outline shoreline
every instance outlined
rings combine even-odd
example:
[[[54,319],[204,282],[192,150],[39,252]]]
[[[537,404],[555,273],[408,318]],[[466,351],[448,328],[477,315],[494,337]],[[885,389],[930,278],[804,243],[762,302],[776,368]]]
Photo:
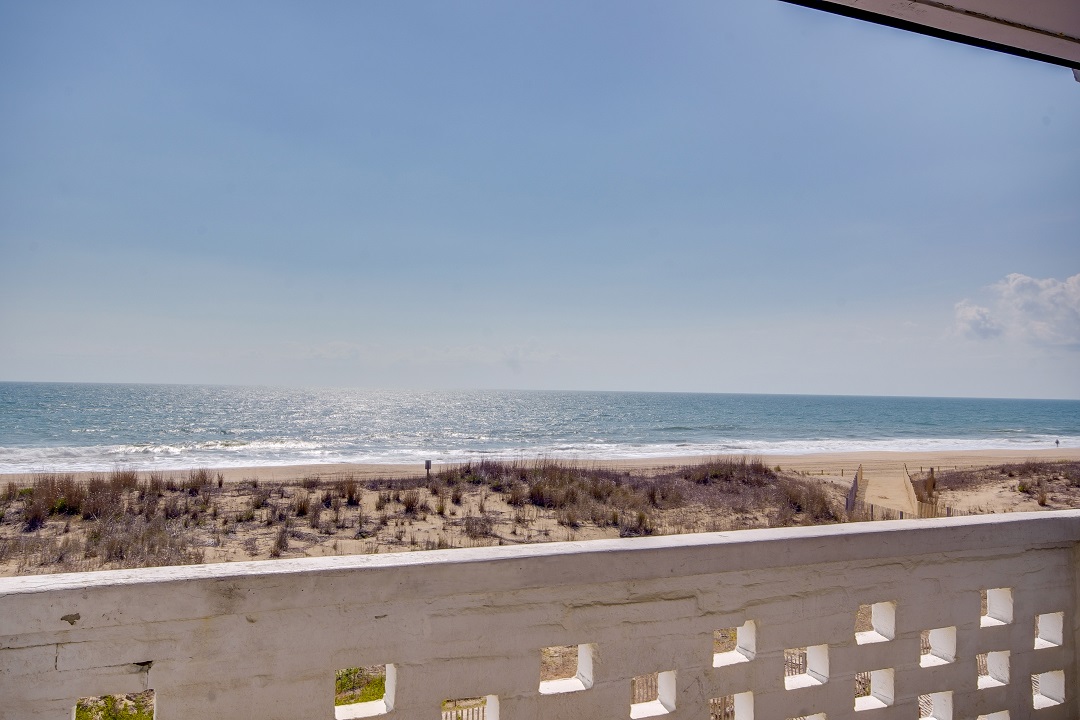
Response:
[[[1080,448],[1050,448],[1022,451],[1003,449],[924,451],[860,451],[817,453],[798,455],[762,455],[744,454],[676,456],[629,459],[565,459],[540,457],[501,462],[528,464],[547,461],[576,466],[620,470],[636,474],[648,474],[707,462],[718,457],[758,457],[769,466],[779,466],[788,471],[831,477],[850,477],[860,464],[866,472],[891,474],[901,472],[905,464],[910,472],[917,472],[925,468],[969,468],[1018,463],[1033,460],[1046,462],[1061,461],[1080,461]],[[229,484],[254,478],[267,481],[281,481],[315,475],[332,478],[351,474],[359,480],[425,476],[424,464],[350,463],[328,463],[323,464],[274,465],[241,467],[205,468],[216,474],[220,473]],[[0,480],[28,482],[43,474],[71,475],[81,480],[94,476],[107,475],[112,471],[61,471],[28,472],[0,472]],[[143,475],[159,471],[164,477],[183,478],[197,466],[185,469],[155,470],[151,468],[123,467]],[[433,471],[466,463],[432,464]]]

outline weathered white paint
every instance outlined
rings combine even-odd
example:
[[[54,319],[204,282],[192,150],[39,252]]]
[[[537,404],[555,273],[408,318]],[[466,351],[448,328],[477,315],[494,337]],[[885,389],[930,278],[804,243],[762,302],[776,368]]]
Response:
[[[1076,655],[1080,511],[747,531],[640,539],[211,565],[0,579],[0,718],[69,720],[77,698],[153,688],[159,719],[332,720],[335,670],[382,663],[394,666],[385,700],[378,718],[437,718],[443,699],[488,696],[488,718],[625,720],[632,716],[630,686],[633,677],[660,672],[659,699],[635,706],[632,714],[707,720],[710,699],[734,695],[740,720],[825,715],[829,720],[917,718],[919,695],[931,695],[935,718],[1011,717],[1055,720],[1080,717]],[[588,659],[571,693],[540,685],[540,648],[577,644]],[[784,650],[808,647],[808,686],[786,689]],[[856,642],[855,617],[860,605],[874,605],[875,642]],[[739,627],[737,658],[713,653],[713,630]],[[920,633],[940,629],[933,639],[937,664],[922,666]],[[872,692],[856,711],[855,675],[871,672]],[[976,658],[980,653],[992,658],[989,678],[999,683],[980,689]],[[991,595],[990,625],[981,620],[981,592],[1008,589]],[[1031,676],[1039,675],[1040,693],[1032,695]]]

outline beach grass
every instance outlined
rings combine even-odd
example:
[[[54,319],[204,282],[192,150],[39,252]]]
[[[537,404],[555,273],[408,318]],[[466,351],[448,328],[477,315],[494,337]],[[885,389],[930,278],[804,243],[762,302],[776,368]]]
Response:
[[[194,469],[179,478],[127,470],[81,478],[68,474],[40,474],[22,486],[10,481],[0,499],[0,573],[15,574],[186,564],[223,560],[354,552],[378,552],[609,537],[622,537],[844,521],[839,496],[830,485],[772,469],[757,458],[716,458],[648,473],[546,460],[527,462],[481,461],[443,467],[429,477],[383,477],[361,481],[352,476],[324,477],[309,473],[286,482],[263,482],[255,478],[227,484],[212,470]]]
[[[7,575],[139,567],[270,558],[407,551],[820,524],[869,519],[844,512],[844,480],[779,469],[753,457],[731,455],[647,470],[540,459],[520,462],[484,460],[440,467],[429,476],[388,476],[360,479],[348,472],[324,476],[307,469],[292,479],[265,481],[255,477],[223,483],[221,473],[201,468],[176,476],[127,470],[83,476],[47,472],[21,482],[8,481],[0,495],[0,574]],[[932,493],[955,507],[959,496],[992,487],[1010,503],[1033,508],[1080,507],[1080,461],[1032,461],[969,469],[935,471]],[[917,472],[911,479],[926,494],[928,472]]]

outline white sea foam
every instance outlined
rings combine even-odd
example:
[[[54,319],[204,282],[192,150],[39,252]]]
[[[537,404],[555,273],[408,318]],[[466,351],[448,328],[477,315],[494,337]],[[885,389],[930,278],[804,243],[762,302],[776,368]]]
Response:
[[[311,441],[273,440],[245,442],[211,441],[172,445],[116,445],[81,447],[69,446],[42,448],[0,448],[0,471],[17,473],[95,471],[108,471],[122,466],[143,469],[187,469],[197,467],[237,467],[343,463],[376,464],[419,464],[428,459],[438,463],[457,463],[482,458],[512,460],[541,458],[585,460],[640,459],[675,457],[701,457],[733,454],[788,456],[824,453],[1010,450],[1017,452],[1053,448],[1056,438],[1062,448],[1080,448],[1080,437],[1026,436],[1022,439],[919,438],[867,440],[826,439],[787,441],[726,440],[707,443],[615,443],[593,442],[518,445],[509,447],[468,446],[452,448],[405,446],[401,447],[357,448],[334,447]]]
[[[562,393],[499,391],[415,393],[194,386],[88,385],[0,383],[0,472],[107,470],[120,466],[173,469],[345,462],[384,463],[456,462],[482,457],[511,459],[540,457],[597,460],[734,454],[775,455],[847,452],[1011,449],[1016,451],[1052,447],[1056,438],[1067,448],[1080,447],[1080,403],[1073,401],[1032,401],[637,393]]]

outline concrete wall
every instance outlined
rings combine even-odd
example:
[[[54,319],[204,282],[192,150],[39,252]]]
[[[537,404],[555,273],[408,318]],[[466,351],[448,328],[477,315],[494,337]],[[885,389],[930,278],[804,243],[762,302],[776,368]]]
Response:
[[[437,718],[444,699],[492,695],[488,718],[625,720],[632,716],[630,682],[635,676],[661,672],[659,701],[632,712],[708,720],[710,699],[735,694],[739,717],[766,720],[825,714],[828,720],[918,718],[918,696],[935,694],[937,717],[972,718],[1008,710],[1012,719],[1080,717],[1076,658],[1080,512],[1069,511],[678,536],[643,539],[227,564],[0,579],[0,718],[67,720],[78,697],[154,689],[159,720],[233,718],[333,720],[334,671],[359,665],[392,664],[394,681],[385,706],[365,708],[386,718]],[[591,664],[577,681],[539,688],[541,647],[579,644]],[[743,626],[741,651],[714,657],[713,630]],[[808,674],[785,679],[784,650],[810,647]],[[874,605],[876,631],[855,637],[855,616],[861,604]],[[874,696],[855,700],[855,673],[873,670]],[[934,653],[920,656],[920,635],[934,629]],[[991,676],[979,678],[976,655],[989,652]],[[981,591],[991,590],[990,617],[980,617]],[[1040,686],[1048,694],[1032,695],[1031,675],[1044,673]],[[1042,616],[1042,640],[1036,640],[1035,616]]]

